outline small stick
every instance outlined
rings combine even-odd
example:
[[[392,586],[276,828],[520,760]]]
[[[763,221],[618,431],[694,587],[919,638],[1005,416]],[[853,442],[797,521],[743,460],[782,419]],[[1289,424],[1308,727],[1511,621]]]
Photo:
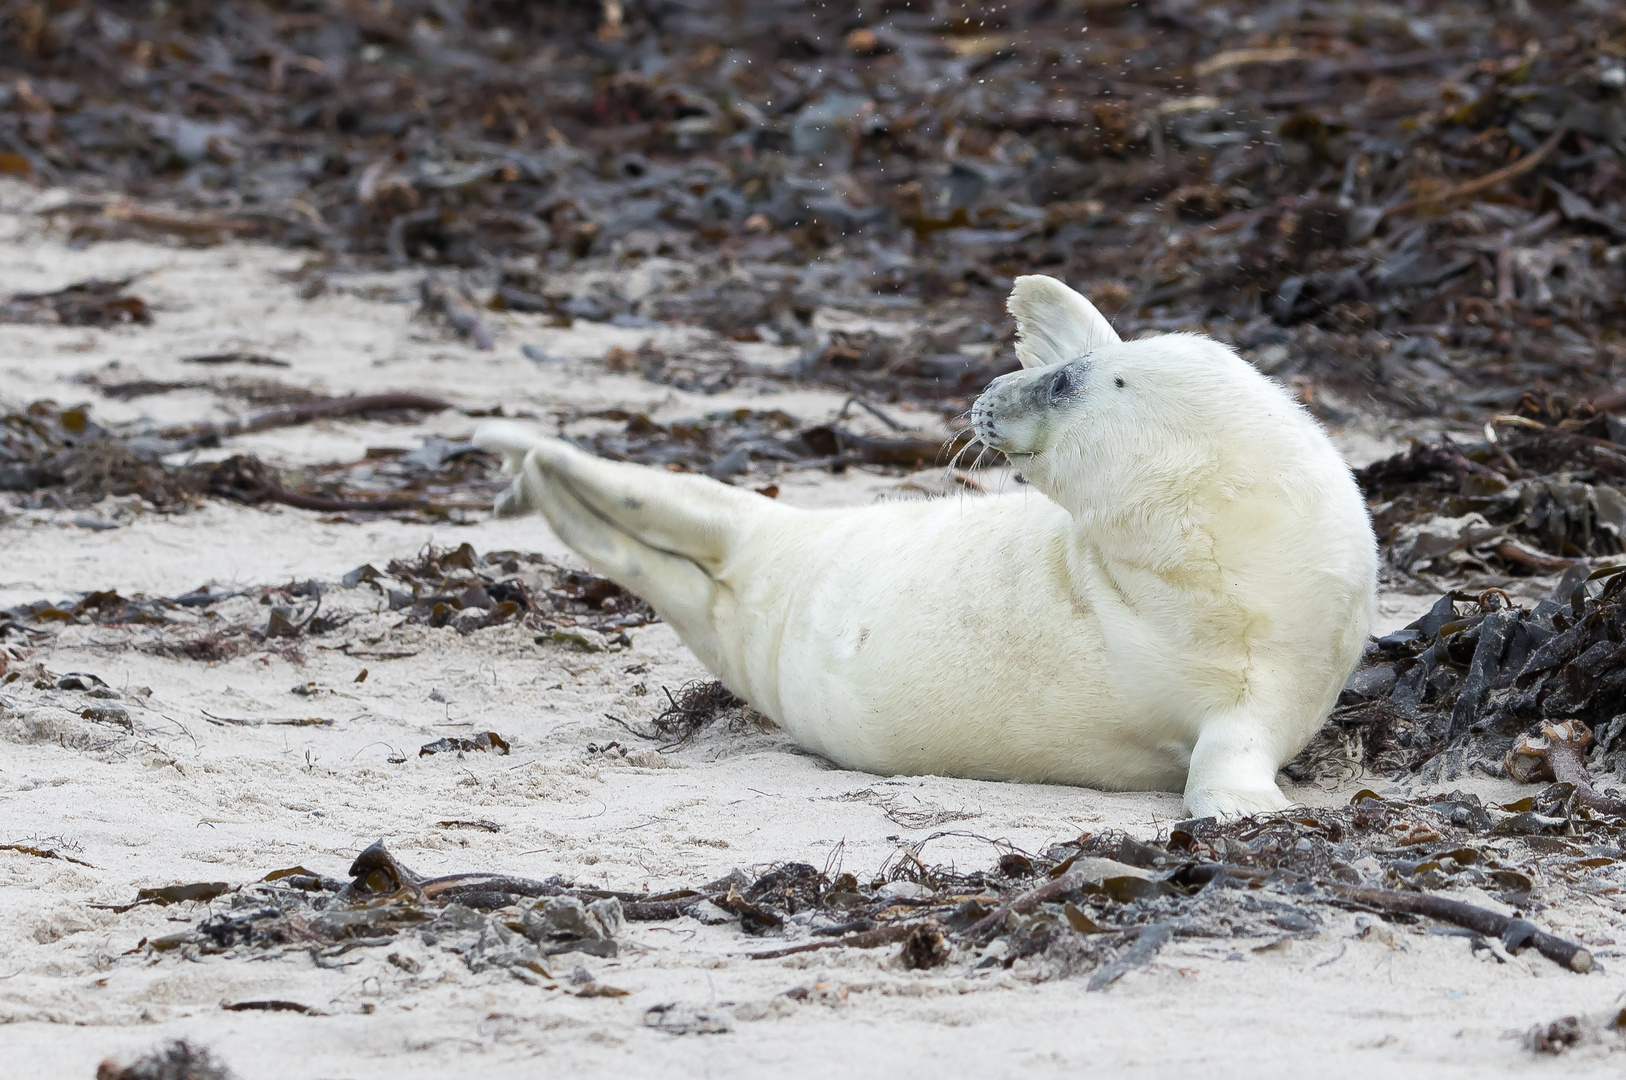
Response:
[[[657,901],[622,901],[623,916],[629,921],[664,921],[677,918],[686,914],[704,898],[699,896],[671,900]]]
[[[1487,440],[1506,468],[1509,476],[1514,479],[1526,479],[1531,475],[1519,466],[1503,445],[1496,435],[1495,420],[1486,423],[1484,430]]]
[[[851,406],[856,405],[878,419],[891,429],[900,432],[908,430],[905,426],[900,424],[889,417],[878,408],[863,400],[856,395],[852,395],[846,400],[837,415],[837,419],[845,419]]]
[[[1511,541],[1504,541],[1496,546],[1495,553],[1507,561],[1538,571],[1559,571],[1566,570],[1574,565],[1575,560],[1533,552]]]
[[[428,500],[412,498],[390,498],[375,500],[354,500],[336,499],[293,492],[279,486],[271,486],[264,491],[265,500],[297,508],[321,512],[393,511],[428,508],[432,505]]]
[[[99,208],[103,217],[170,232],[206,234],[220,232],[233,233],[250,231],[256,228],[256,223],[245,219],[214,216],[193,216],[153,209],[116,201]]]
[[[290,491],[281,485],[259,459],[238,454],[214,467],[208,478],[209,493],[251,505],[268,501],[319,512],[390,511],[428,508],[434,504],[422,498],[383,498],[372,500],[339,499]]]
[[[1511,248],[1504,247],[1498,250],[1496,259],[1497,281],[1497,289],[1496,300],[1498,305],[1505,306],[1513,304],[1517,298],[1515,286],[1515,268]]]
[[[1502,939],[1510,950],[1524,944],[1531,944],[1544,956],[1577,973],[1586,973],[1593,966],[1593,956],[1584,947],[1539,930],[1526,920],[1510,918],[1481,907],[1432,895],[1316,881],[1316,885],[1340,899],[1379,911],[1419,915],[1460,926]],[[1226,875],[1245,880],[1263,880],[1281,872],[1220,863],[1210,863],[1190,867],[1183,879],[1194,884],[1205,884]],[[1280,873],[1283,881],[1309,880],[1295,875]]]
[[[813,942],[763,952],[746,954],[751,959],[772,959],[834,947],[874,948],[903,941],[918,927],[919,923],[891,925],[847,935],[837,939]]]
[[[440,412],[453,406],[441,399],[413,393],[385,393],[331,398],[302,404],[278,407],[241,420],[233,420],[218,424],[205,422],[167,428],[156,433],[161,438],[180,441],[187,444],[177,449],[188,449],[210,439],[220,439],[302,424],[319,419],[354,416],[374,412],[412,410]]]
[[[961,447],[975,440],[974,434],[969,430],[956,433],[946,444],[929,439],[872,437],[860,435],[834,427],[825,427],[823,431],[828,432],[840,456],[845,456],[848,460],[877,465],[898,465],[935,464],[949,460]],[[807,467],[813,463],[805,460],[795,464],[799,467]]]
[[[1345,885],[1338,883],[1324,883],[1322,887],[1338,897],[1381,910],[1418,915],[1457,925],[1500,939],[1510,950],[1528,942],[1543,955],[1572,971],[1584,974],[1592,969],[1593,955],[1584,947],[1539,930],[1526,920],[1510,918],[1481,907],[1432,895]]]
[[[1417,197],[1387,208],[1382,212],[1382,217],[1428,205],[1439,205],[1456,201],[1523,175],[1532,170],[1557,147],[1569,130],[1561,125],[1539,146],[1509,165],[1439,195]]]
[[[242,718],[217,716],[205,710],[199,710],[206,720],[218,726],[230,725],[254,727],[263,726],[331,726],[336,722],[329,718],[312,717],[300,718]]]
[[[1018,896],[1002,905],[964,932],[964,936],[973,940],[980,940],[992,934],[1012,914],[1024,914],[1045,901],[1067,894],[1082,883],[1082,874],[1074,870],[1069,871]]]

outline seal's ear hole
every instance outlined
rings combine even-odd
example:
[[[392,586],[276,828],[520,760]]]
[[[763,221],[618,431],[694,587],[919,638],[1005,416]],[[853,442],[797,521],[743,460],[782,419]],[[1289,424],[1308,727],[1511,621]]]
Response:
[[[1116,377],[1114,381],[1115,381],[1115,386],[1122,389],[1125,385],[1125,380],[1121,377]]]

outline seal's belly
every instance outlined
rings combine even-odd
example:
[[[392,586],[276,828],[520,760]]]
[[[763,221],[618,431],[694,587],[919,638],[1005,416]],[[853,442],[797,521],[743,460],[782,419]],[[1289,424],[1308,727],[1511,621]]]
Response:
[[[717,614],[742,652],[726,680],[772,716],[797,742],[845,767],[886,774],[928,774],[1130,788],[1180,788],[1196,733],[1194,717],[1166,715],[1158,695],[1139,692],[1116,663],[1098,613],[1078,601],[1067,574],[1065,514],[1046,500],[1008,497],[879,508],[833,516],[827,529],[756,541],[762,557],[744,559],[725,574],[737,601]]]

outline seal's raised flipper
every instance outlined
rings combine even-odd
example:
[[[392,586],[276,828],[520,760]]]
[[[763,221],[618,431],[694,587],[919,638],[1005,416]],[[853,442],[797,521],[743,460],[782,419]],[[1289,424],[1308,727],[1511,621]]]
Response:
[[[696,475],[667,473],[637,465],[605,461],[584,453],[562,440],[535,435],[518,426],[501,422],[483,425],[474,433],[477,446],[504,454],[506,470],[517,478],[496,504],[500,517],[541,511],[560,538],[583,557],[592,568],[648,600],[705,661],[715,654],[715,633],[710,614],[719,587],[713,576],[735,543],[738,534],[754,520],[753,514],[778,509],[766,499]]]
[[[566,486],[575,497],[614,526],[648,546],[691,560],[709,573],[716,572],[744,534],[765,514],[788,511],[762,496],[695,474],[669,472],[635,464],[608,461],[588,454],[561,440],[548,440],[533,452],[548,473]]]
[[[1097,348],[1119,343],[1121,339],[1103,315],[1084,297],[1057,279],[1042,274],[1017,277],[1006,307],[1017,323],[1018,337],[1015,354],[1024,368],[1043,367],[1076,359]]]
[[[496,509],[500,517],[540,510],[547,512],[525,479],[520,466],[534,462],[546,478],[567,489],[577,502],[613,527],[645,545],[687,559],[710,571],[720,565],[741,535],[760,515],[785,510],[760,496],[695,474],[676,474],[634,464],[608,461],[583,452],[561,439],[538,436],[513,423],[495,422],[481,425],[473,438],[478,446],[504,454],[506,472],[521,477],[498,501]]]

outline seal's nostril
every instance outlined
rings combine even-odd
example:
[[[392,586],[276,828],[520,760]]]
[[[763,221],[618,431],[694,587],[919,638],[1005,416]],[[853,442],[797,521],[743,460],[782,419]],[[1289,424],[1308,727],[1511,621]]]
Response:
[[[1072,390],[1072,377],[1069,369],[1064,367],[1053,376],[1048,387],[1049,401],[1053,404]]]

